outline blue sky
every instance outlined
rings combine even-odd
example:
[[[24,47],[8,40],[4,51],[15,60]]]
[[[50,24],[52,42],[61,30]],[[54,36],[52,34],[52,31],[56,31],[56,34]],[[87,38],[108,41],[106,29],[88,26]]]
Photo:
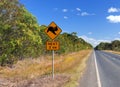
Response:
[[[44,25],[49,25],[51,21],[53,21],[61,28],[63,32],[69,32],[69,33],[73,32],[77,32],[78,36],[81,37],[92,44],[94,47],[102,41],[106,41],[109,42],[116,39],[120,40],[120,0],[68,0],[70,1],[66,0],[19,0],[28,10],[30,12],[37,18],[39,24],[41,25],[46,24]]]

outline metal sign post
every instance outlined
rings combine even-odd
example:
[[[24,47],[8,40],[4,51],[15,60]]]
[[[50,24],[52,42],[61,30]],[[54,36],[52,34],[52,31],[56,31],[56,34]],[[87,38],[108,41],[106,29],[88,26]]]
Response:
[[[54,81],[54,50],[52,50],[52,77]]]

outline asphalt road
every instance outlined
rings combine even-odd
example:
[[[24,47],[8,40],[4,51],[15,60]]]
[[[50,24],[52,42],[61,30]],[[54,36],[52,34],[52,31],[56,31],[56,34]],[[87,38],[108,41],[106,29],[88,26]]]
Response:
[[[120,55],[118,55],[114,54],[101,51],[93,51],[88,61],[87,62],[87,67],[83,76],[80,81],[80,85],[77,87],[120,87]]]

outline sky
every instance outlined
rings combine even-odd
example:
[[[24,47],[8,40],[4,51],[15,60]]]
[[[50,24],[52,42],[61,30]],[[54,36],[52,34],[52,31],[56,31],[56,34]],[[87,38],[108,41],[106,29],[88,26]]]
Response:
[[[39,24],[40,25],[49,25],[53,20],[62,30],[62,32],[69,32],[67,33],[77,32],[77,35],[93,45],[94,46],[98,45],[101,42],[110,42],[114,40],[120,40],[120,0],[19,0],[25,7],[26,9],[36,17]]]

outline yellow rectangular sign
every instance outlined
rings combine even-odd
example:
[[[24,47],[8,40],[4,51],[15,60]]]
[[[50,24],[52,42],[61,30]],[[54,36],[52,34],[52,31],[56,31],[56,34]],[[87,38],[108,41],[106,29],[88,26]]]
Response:
[[[46,44],[46,49],[49,50],[59,50],[60,46],[60,43],[57,41],[47,41]]]

